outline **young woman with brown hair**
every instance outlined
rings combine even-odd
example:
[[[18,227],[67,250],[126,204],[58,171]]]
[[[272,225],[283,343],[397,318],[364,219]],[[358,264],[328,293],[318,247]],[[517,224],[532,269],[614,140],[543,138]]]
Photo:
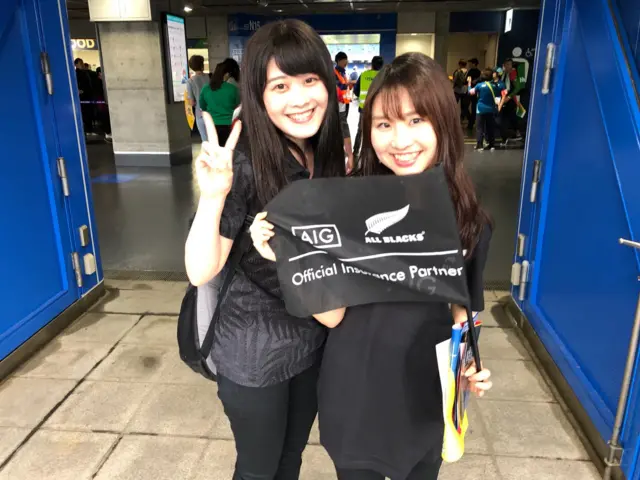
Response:
[[[461,307],[435,303],[381,303],[340,309],[315,317],[332,328],[325,348],[319,384],[319,416],[321,440],[335,464],[339,480],[382,480],[386,477],[396,480],[436,480],[440,469],[444,426],[441,388],[437,364],[435,345],[450,337],[453,323],[466,321],[466,311]],[[466,252],[466,269],[472,311],[484,310],[483,273],[491,235],[491,222],[478,203],[473,185],[463,165],[464,143],[456,101],[445,73],[433,60],[420,53],[410,53],[398,57],[378,74],[369,91],[363,114],[363,143],[357,176],[419,174],[436,165],[442,165],[454,205],[462,244]],[[258,216],[252,228],[254,244],[264,257],[275,259],[267,241],[274,235],[263,214]],[[480,395],[491,388],[490,371],[483,370],[477,374],[473,368],[467,371],[472,391]]]

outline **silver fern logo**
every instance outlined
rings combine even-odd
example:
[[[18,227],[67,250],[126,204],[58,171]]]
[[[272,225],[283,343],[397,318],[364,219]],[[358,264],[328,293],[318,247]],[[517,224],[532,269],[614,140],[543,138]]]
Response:
[[[403,220],[407,215],[409,211],[410,205],[406,205],[406,206],[398,210],[388,212],[384,212],[373,216],[366,220],[367,232],[366,230],[365,236],[371,232],[376,234],[380,234],[385,230]]]
[[[365,221],[367,229],[365,233],[365,243],[411,243],[424,241],[425,236],[425,232],[414,234],[378,237],[372,236],[366,236],[371,233],[379,235],[389,228],[401,222],[408,215],[410,208],[410,203],[404,207],[400,209],[374,215]]]

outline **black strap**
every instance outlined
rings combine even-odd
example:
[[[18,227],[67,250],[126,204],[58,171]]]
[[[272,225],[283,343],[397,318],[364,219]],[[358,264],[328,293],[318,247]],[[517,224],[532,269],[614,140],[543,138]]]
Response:
[[[249,249],[252,243],[250,235],[248,231],[248,227],[254,219],[251,217],[247,217],[243,229],[237,237],[233,248],[227,264],[228,269],[218,294],[216,305],[210,324],[200,349],[200,353],[203,358],[207,358],[211,351],[213,345],[215,325],[219,319],[221,303],[225,296],[230,285],[236,270],[240,263],[244,255]]]
[[[477,372],[481,371],[482,367],[481,366],[480,353],[478,347],[478,334],[475,326],[475,322],[473,318],[472,310],[468,305],[466,308],[468,321],[468,325],[469,341],[472,349]]]

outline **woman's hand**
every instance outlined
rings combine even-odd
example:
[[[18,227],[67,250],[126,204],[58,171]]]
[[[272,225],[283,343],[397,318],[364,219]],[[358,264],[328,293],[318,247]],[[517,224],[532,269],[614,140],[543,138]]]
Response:
[[[474,393],[479,397],[484,396],[485,392],[492,388],[492,382],[490,381],[491,373],[488,369],[482,369],[480,372],[476,373],[476,368],[473,364],[465,373],[465,377],[467,377],[469,381],[469,390]]]
[[[203,116],[209,141],[203,142],[201,152],[196,160],[196,174],[201,196],[201,198],[212,199],[224,199],[231,189],[233,181],[233,171],[232,164],[233,150],[236,146],[242,129],[241,123],[237,122],[224,146],[219,146],[217,134],[213,120],[209,113],[203,111]]]
[[[250,228],[251,237],[253,242],[253,245],[263,258],[275,262],[276,258],[275,254],[268,242],[275,234],[273,230],[274,226],[266,221],[267,212],[262,212],[257,214]]]

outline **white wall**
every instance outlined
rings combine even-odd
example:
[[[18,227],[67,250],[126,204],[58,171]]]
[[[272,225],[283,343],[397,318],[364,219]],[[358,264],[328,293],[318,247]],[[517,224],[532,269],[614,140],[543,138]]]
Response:
[[[458,61],[461,59],[468,60],[474,57],[478,58],[480,69],[487,67],[494,67],[496,62],[497,40],[497,34],[477,33],[451,33],[448,38],[447,59],[446,70],[449,75],[458,68]]]
[[[397,21],[396,56],[409,52],[421,52],[433,58],[435,49],[436,14],[433,12],[399,12]]]
[[[399,12],[397,20],[397,34],[410,33],[435,33],[436,29],[436,14],[433,12]]]
[[[486,60],[485,58],[486,67],[493,67],[498,65],[498,58],[497,60],[499,35],[496,33],[489,35],[489,39],[487,45]]]
[[[408,52],[420,52],[432,58],[434,57],[435,42],[434,41],[435,34],[398,34],[396,38],[396,56],[398,56]]]

